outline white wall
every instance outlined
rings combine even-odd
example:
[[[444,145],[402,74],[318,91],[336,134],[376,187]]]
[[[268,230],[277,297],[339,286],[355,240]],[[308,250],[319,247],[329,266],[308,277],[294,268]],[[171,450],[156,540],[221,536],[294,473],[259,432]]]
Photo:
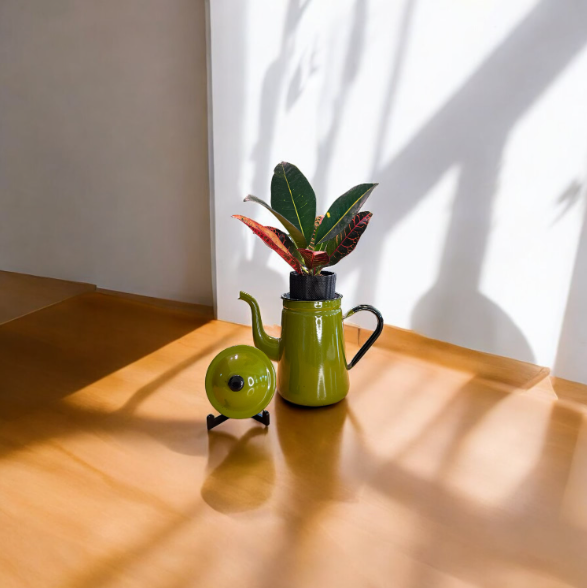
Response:
[[[204,0],[1,0],[0,5],[0,269],[95,283],[104,288],[207,304],[212,304],[209,212],[206,75],[206,25]]]
[[[321,211],[354,183],[380,182],[366,207],[375,214],[355,253],[336,267],[344,307],[370,302],[382,310],[386,322],[469,347],[553,366],[560,376],[587,382],[587,242],[585,173],[587,162],[587,3],[582,0],[488,0],[472,2],[449,0],[304,0],[216,0],[211,3],[211,42],[218,317],[235,322],[248,322],[248,307],[236,300],[241,288],[259,298],[266,323],[279,323],[281,293],[287,290],[288,266],[230,214],[240,213],[273,225],[272,217],[253,204],[240,202],[248,192],[268,200],[273,166],[282,159],[298,164],[315,186]]]

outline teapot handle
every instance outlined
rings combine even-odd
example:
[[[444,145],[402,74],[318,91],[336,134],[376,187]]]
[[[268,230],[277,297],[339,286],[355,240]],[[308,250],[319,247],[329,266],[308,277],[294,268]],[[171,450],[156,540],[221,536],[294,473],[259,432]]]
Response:
[[[375,315],[377,319],[377,326],[375,330],[366,342],[356,354],[349,364],[347,364],[347,369],[349,370],[353,368],[365,354],[378,338],[383,330],[384,322],[383,318],[380,312],[372,306],[368,305],[360,305],[353,308],[343,316],[343,320],[361,311],[368,311]]]

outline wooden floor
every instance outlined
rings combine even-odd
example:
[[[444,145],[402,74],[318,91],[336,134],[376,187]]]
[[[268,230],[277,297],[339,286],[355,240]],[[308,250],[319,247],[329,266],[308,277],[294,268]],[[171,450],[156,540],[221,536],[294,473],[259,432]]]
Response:
[[[270,408],[273,421],[268,429],[252,421],[229,421],[208,434],[204,419],[210,411],[203,385],[207,364],[218,351],[233,344],[252,342],[249,329],[178,309],[159,308],[99,293],[86,293],[0,326],[0,588],[187,588],[314,588],[337,587],[442,588],[587,587],[587,412],[579,405],[532,393],[541,375],[526,364],[508,363],[505,371],[481,359],[445,363],[435,354],[420,356],[406,345],[374,347],[351,373],[352,390],[347,400],[324,409],[301,409],[275,398]]]

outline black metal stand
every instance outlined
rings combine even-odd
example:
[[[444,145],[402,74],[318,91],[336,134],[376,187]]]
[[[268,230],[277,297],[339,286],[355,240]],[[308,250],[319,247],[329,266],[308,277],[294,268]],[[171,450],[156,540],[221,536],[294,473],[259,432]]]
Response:
[[[230,418],[223,415],[219,415],[215,417],[212,413],[207,416],[207,427],[208,431],[219,425]],[[251,418],[265,425],[265,426],[269,426],[270,422],[270,414],[267,410],[263,410],[262,412],[255,415]]]
[[[269,426],[270,422],[270,415],[269,411],[265,410],[261,411],[263,412],[257,414],[252,417],[251,418],[265,425],[265,426]]]
[[[207,416],[207,429],[210,430],[222,423],[230,418],[223,415],[219,415],[215,417],[212,413]]]

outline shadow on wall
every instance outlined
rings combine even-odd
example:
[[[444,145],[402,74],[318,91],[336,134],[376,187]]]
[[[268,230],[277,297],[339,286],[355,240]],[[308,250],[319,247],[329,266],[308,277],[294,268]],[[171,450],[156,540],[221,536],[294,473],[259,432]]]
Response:
[[[259,110],[259,127],[251,157],[254,169],[251,193],[265,198],[275,162],[271,160],[281,96],[285,86],[288,59],[292,52],[296,34],[301,18],[312,0],[290,0],[282,28],[280,53],[267,69],[263,80]],[[256,289],[257,283],[254,270],[260,266],[267,266],[273,254],[259,239],[253,239],[254,254],[248,258],[244,257],[239,260],[240,275],[243,281],[241,287],[247,291],[254,291],[261,308],[270,308],[275,296],[273,292]],[[272,273],[271,282],[276,284],[283,282],[283,293],[289,288],[281,273],[266,267],[264,271]],[[288,93],[292,101],[303,89],[295,86]],[[238,194],[241,201],[243,195]]]
[[[254,174],[252,185],[254,194],[263,195],[267,194],[268,179],[271,178],[275,161],[271,160],[281,96],[285,94],[287,109],[292,108],[303,92],[301,80],[301,62],[297,66],[293,77],[286,89],[288,67],[287,64],[292,53],[301,19],[313,0],[290,0],[288,6],[282,29],[282,41],[279,55],[268,68],[263,80],[259,116],[260,123],[252,155]],[[318,158],[317,171],[312,181],[313,187],[317,195],[325,194],[328,172],[332,163],[331,159],[340,128],[340,122],[344,116],[348,93],[342,91],[336,99],[327,133],[318,146]],[[364,49],[367,12],[367,2],[357,1],[354,7],[352,28],[339,87],[343,88],[353,84],[358,72]],[[249,272],[248,268],[258,267],[259,261],[266,266],[273,253],[263,244],[255,238],[254,243],[254,254],[248,259],[244,258],[239,262],[245,282],[245,289],[249,287],[246,280],[250,280],[251,290],[256,286],[253,272]],[[271,308],[274,298],[274,292],[263,290],[256,295],[261,308]],[[283,279],[281,273],[273,271],[266,267],[264,271],[272,271],[271,283],[279,283]],[[310,76],[318,70],[311,55]],[[289,288],[287,279],[283,283],[284,293]]]
[[[480,279],[490,235],[493,204],[503,155],[510,133],[516,124],[585,45],[587,41],[586,7],[575,0],[541,0],[433,117],[422,127],[402,150],[389,163],[374,162],[372,181],[379,182],[387,194],[395,195],[379,210],[369,238],[380,244],[451,168],[459,169],[458,182],[436,282],[414,307],[411,327],[431,337],[527,361],[535,361],[534,353],[523,333],[503,310],[480,292]],[[253,157],[255,166],[254,189],[264,194],[276,124],[276,114],[284,81],[285,63],[300,19],[309,2],[291,0],[284,24],[282,51],[265,76],[261,109],[263,116]],[[335,102],[329,129],[319,147],[317,171],[313,181],[318,193],[324,193],[337,137],[345,113],[346,97],[363,59],[368,2],[357,1],[339,86],[343,90]],[[587,228],[581,242],[561,347],[566,359],[558,361],[564,370],[574,373],[565,363],[581,365],[580,359],[568,351],[573,348],[581,356],[579,343],[587,331],[586,312],[587,277],[579,271],[587,259]],[[367,300],[378,290],[379,273],[372,268],[384,269],[386,261],[378,248],[358,247],[353,259],[358,272],[356,299]],[[381,121],[388,120],[398,87],[416,0],[407,0],[398,39],[395,68],[390,74]],[[387,130],[382,121],[379,136],[380,145]],[[255,244],[255,259],[262,248],[263,244]],[[587,382],[587,371],[580,378]],[[269,250],[261,254],[268,258]]]
[[[480,276],[490,232],[492,206],[501,160],[508,136],[518,119],[525,113],[587,41],[587,28],[573,16],[578,4],[573,1],[544,0],[537,6],[487,59],[455,96],[418,134],[390,165],[381,171],[379,179],[393,193],[402,194],[392,204],[400,210],[386,210],[391,224],[398,219],[437,182],[452,165],[459,165],[460,176],[436,285],[418,302],[412,318],[414,328],[435,338],[456,341],[463,345],[533,362],[534,357],[525,337],[503,310],[479,292]],[[422,171],[416,178],[413,172],[414,168]]]

